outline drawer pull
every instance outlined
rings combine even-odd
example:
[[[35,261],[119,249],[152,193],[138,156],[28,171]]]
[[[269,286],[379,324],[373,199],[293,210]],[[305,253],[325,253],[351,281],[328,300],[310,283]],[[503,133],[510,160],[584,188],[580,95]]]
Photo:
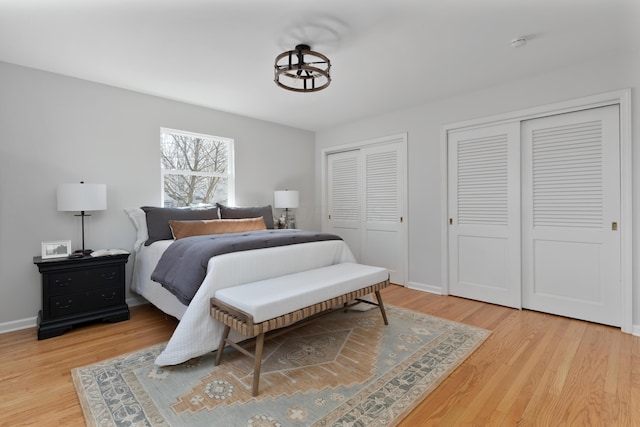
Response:
[[[114,292],[109,296],[108,296],[104,294],[101,296],[105,299],[103,300],[114,300],[116,296],[116,293]]]
[[[112,273],[105,274],[107,273],[102,273],[101,276],[104,280],[113,280],[116,276],[116,272],[114,271],[110,272]]]
[[[64,306],[60,306],[60,303],[56,302],[56,305],[61,309],[65,309],[70,308],[71,304],[72,304],[72,300],[68,300],[68,304]]]
[[[64,282],[59,279],[56,279],[55,282],[57,285],[61,287],[70,285],[72,280],[72,278],[67,278]]]

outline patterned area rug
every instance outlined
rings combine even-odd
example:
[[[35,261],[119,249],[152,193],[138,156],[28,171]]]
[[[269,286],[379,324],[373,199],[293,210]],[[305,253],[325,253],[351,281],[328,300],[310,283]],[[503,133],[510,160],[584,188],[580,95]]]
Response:
[[[333,426],[392,426],[398,423],[488,337],[488,331],[388,305],[389,326],[385,326],[377,309],[364,312],[337,312],[265,342],[259,397],[251,396],[253,362],[249,358],[230,348],[226,349],[220,366],[214,367],[215,352],[173,367],[158,367],[152,363],[165,345],[159,345],[134,353],[73,370],[72,375],[87,424],[91,426],[223,426],[236,427]]]

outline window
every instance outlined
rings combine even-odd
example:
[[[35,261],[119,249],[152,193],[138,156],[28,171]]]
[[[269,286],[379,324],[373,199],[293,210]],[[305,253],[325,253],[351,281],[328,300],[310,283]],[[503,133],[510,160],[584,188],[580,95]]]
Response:
[[[228,138],[198,134],[170,129],[161,128],[161,158],[162,202],[165,207],[177,207],[214,205],[218,202],[224,204],[234,204],[233,140]]]

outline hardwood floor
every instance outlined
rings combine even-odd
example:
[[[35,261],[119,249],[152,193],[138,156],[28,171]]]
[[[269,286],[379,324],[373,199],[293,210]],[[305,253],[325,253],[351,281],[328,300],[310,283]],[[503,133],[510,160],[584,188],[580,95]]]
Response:
[[[384,302],[490,330],[493,335],[400,424],[405,427],[425,426],[640,426],[640,338],[621,333],[619,329],[530,311],[521,311],[453,297],[433,295],[394,286],[383,291]],[[72,368],[86,365],[168,340],[177,322],[149,305],[131,308],[131,320],[114,324],[96,324],[78,328],[59,337],[37,341],[35,328],[0,335],[0,425],[74,426],[85,425],[70,374]]]

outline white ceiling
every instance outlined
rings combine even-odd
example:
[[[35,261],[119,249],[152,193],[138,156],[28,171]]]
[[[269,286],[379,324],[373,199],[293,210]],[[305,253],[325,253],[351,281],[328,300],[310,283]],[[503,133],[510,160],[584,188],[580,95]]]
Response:
[[[309,130],[318,130],[366,117],[489,86],[627,50],[640,48],[640,0],[192,0],[0,0],[0,61],[36,68]],[[274,57],[303,41],[332,60],[332,85],[318,93],[295,93],[278,88],[273,81]],[[509,41],[524,34],[530,40],[526,47],[512,49]]]

